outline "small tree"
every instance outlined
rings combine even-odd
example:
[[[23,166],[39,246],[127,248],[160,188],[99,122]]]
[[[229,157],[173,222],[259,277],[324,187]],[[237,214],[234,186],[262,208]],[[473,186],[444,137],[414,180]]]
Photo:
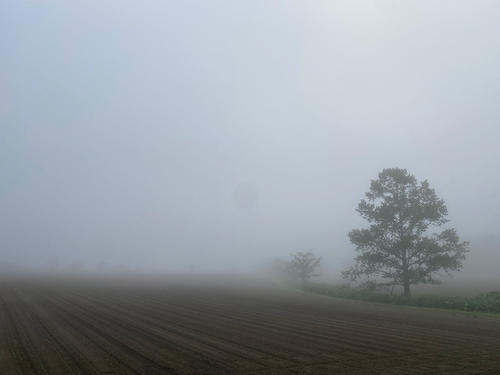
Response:
[[[316,258],[311,250],[310,250],[306,252],[298,252],[294,254],[291,254],[292,258],[288,265],[288,271],[292,276],[300,279],[305,284],[311,277],[320,275],[313,272],[319,267],[321,262],[321,258]]]
[[[378,179],[371,182],[370,191],[366,193],[366,198],[359,203],[357,212],[370,223],[369,229],[354,229],[349,234],[350,241],[354,244],[359,255],[355,257],[355,265],[350,269],[343,272],[343,276],[356,279],[363,275],[382,278],[389,281],[388,285],[402,285],[405,297],[410,295],[410,285],[421,283],[440,283],[435,277],[440,271],[449,274],[455,270],[460,270],[467,251],[468,243],[460,241],[455,229],[445,229],[440,233],[428,234],[428,229],[432,226],[438,227],[447,222],[447,209],[443,200],[438,198],[434,190],[430,188],[426,180],[420,183],[404,169],[393,168],[385,169],[378,175]]]

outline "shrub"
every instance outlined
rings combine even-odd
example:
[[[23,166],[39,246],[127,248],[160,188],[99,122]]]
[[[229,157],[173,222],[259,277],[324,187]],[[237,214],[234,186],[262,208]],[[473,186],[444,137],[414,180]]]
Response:
[[[379,292],[373,284],[356,287],[352,287],[347,284],[334,285],[323,283],[309,283],[298,287],[305,291],[334,297],[375,302],[424,307],[428,307],[459,310],[477,312],[483,312],[500,313],[500,291],[494,291],[476,296],[472,297],[454,296],[446,296],[426,295],[406,297]]]

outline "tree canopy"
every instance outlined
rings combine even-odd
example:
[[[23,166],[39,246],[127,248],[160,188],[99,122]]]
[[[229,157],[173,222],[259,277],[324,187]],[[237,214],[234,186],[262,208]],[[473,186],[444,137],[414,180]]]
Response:
[[[288,262],[288,271],[292,276],[300,279],[304,283],[312,277],[320,275],[314,273],[316,269],[320,266],[321,260],[320,256],[318,259],[313,253],[311,249],[310,251],[304,252],[300,251],[292,255],[292,259]]]
[[[426,180],[420,182],[405,169],[392,168],[381,171],[377,179],[371,181],[370,189],[366,194],[366,199],[362,199],[356,211],[371,225],[366,229],[354,229],[349,234],[350,241],[355,245],[358,254],[355,258],[355,265],[343,273],[344,277],[355,279],[364,276],[385,279],[387,284],[403,286],[405,296],[410,296],[410,285],[422,283],[439,283],[439,274],[449,274],[453,271],[460,270],[468,247],[468,242],[462,242],[454,229],[445,229],[438,233],[429,233],[430,227],[439,227],[446,223],[448,212],[444,201],[439,198]]]

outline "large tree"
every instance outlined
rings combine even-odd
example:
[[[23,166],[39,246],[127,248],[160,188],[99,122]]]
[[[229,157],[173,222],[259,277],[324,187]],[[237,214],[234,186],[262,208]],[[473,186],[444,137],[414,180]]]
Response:
[[[349,234],[350,241],[355,245],[358,254],[355,258],[355,265],[343,273],[345,277],[356,279],[362,276],[385,279],[389,285],[402,285],[405,297],[410,295],[410,285],[421,283],[439,283],[437,276],[461,269],[468,246],[468,242],[462,242],[454,229],[445,229],[439,233],[428,233],[432,227],[439,227],[447,222],[447,208],[443,200],[438,197],[427,181],[418,182],[406,169],[390,168],[382,171],[376,180],[372,180],[370,189],[366,194],[366,198],[359,203],[357,211],[371,226],[367,229],[354,229]]]

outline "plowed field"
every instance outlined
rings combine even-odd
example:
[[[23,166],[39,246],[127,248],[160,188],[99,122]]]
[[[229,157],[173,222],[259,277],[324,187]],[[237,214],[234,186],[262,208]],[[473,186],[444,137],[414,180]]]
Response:
[[[482,315],[364,303],[318,296],[261,285],[248,286],[230,279],[216,282],[202,281],[194,282],[166,280],[153,282],[45,281],[1,281],[0,286],[0,374],[287,374],[500,374],[500,318]]]

